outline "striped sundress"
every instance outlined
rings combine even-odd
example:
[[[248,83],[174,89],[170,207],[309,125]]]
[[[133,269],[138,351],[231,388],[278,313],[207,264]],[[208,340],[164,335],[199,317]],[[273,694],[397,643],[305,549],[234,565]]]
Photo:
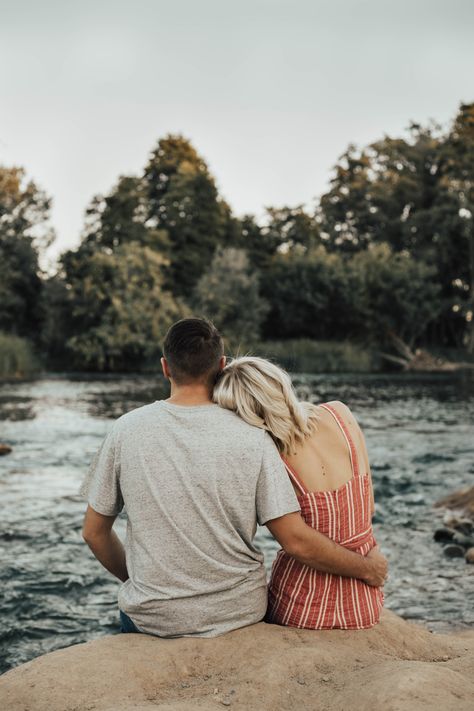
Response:
[[[358,579],[320,572],[296,560],[280,549],[273,565],[269,588],[269,603],[266,621],[292,627],[315,629],[361,629],[370,627],[378,622],[384,599],[382,589],[370,586]],[[327,403],[323,406],[335,418],[348,444],[352,468],[352,478],[336,490],[312,492],[308,491],[294,470],[285,462],[288,473],[299,493],[298,497],[302,516],[307,524],[346,548],[366,556],[375,544],[371,521],[371,486],[369,473],[360,474],[356,448],[346,425],[338,411]]]

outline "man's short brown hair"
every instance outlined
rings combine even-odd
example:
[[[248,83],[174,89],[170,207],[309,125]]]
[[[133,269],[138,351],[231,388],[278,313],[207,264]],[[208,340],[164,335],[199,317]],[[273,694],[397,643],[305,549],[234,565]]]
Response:
[[[224,347],[223,340],[218,330],[209,320],[201,318],[185,318],[172,325],[166,334],[163,346],[163,354],[166,359],[172,379],[178,384],[188,384],[194,382],[204,382],[213,384],[219,372],[219,366],[220,360],[224,354]]]

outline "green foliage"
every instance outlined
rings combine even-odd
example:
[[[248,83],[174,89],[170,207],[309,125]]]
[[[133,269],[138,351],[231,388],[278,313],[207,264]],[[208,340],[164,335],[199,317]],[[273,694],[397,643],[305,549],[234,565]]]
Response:
[[[68,340],[67,346],[77,367],[86,369],[109,370],[128,370],[139,367],[147,360],[160,354],[160,344],[165,332],[172,322],[187,313],[163,287],[163,257],[149,248],[131,243],[118,247],[114,252],[97,250],[90,253],[85,249],[64,255],[63,262],[70,312],[72,334]]]
[[[50,203],[44,193],[32,182],[26,182],[24,171],[20,169],[0,167],[0,329],[20,335],[37,336],[40,317],[39,300],[42,286],[38,261],[38,249],[48,244],[52,236],[48,221]]]
[[[386,137],[361,150],[351,145],[335,167],[330,191],[322,196],[317,213],[322,234],[329,248],[352,253],[365,249],[372,243],[388,242],[397,252],[406,249],[418,255],[426,249],[433,249],[433,241],[438,194],[440,150],[442,139],[435,128],[422,129],[412,124],[408,139]]]
[[[276,255],[267,271],[262,276],[262,293],[272,306],[264,325],[264,337],[271,339],[276,338],[308,338],[312,339],[343,338],[350,337],[352,328],[350,314],[353,301],[353,292],[350,273],[339,255],[330,253],[322,246],[312,250],[306,254],[295,254],[289,253]]]
[[[457,220],[450,214],[450,225],[454,227],[457,240],[457,258],[454,269],[447,275],[450,280],[451,304],[451,315],[467,325],[465,337],[465,342],[470,353],[474,353],[474,103],[462,104],[442,151],[443,161],[441,173],[441,179],[445,192],[457,210]]]
[[[187,140],[180,136],[170,135],[160,140],[145,169],[143,181],[146,198],[147,225],[166,232],[169,247],[166,253],[169,262],[167,284],[176,296],[189,298],[196,283],[207,267],[217,246],[229,243],[234,227],[229,207],[219,196],[214,181],[204,161]]]
[[[317,212],[322,237],[330,250],[350,254],[365,250],[372,244],[387,243],[396,252],[406,251],[415,259],[436,267],[443,305],[430,329],[430,340],[447,345],[462,345],[468,323],[474,324],[471,314],[474,302],[474,236],[472,216],[474,212],[473,190],[474,180],[474,104],[462,105],[450,131],[442,132],[438,126],[423,127],[413,123],[407,139],[386,137],[361,150],[351,146],[338,162],[329,192],[322,196]],[[474,330],[471,329],[473,349],[474,345]]]
[[[32,376],[38,372],[39,368],[39,363],[33,352],[32,344],[27,340],[13,335],[0,332],[0,378],[6,379]]]
[[[122,245],[134,243],[149,247],[163,254],[169,253],[170,245],[166,229],[156,227],[153,220],[147,219],[149,208],[143,179],[131,176],[122,176],[116,185],[108,196],[99,195],[94,197],[86,211],[86,218],[83,245],[90,245],[91,250],[100,249],[114,249]]]
[[[442,309],[442,302],[440,296],[440,285],[436,282],[437,273],[435,268],[411,257],[407,252],[394,253],[387,244],[379,244],[357,254],[348,265],[354,284],[358,284],[357,295],[353,303],[352,316],[357,324],[360,335],[367,337],[382,343],[390,333],[394,333],[411,345],[424,333],[428,324],[436,319]]]
[[[273,257],[280,253],[303,254],[320,242],[319,231],[316,219],[307,213],[301,205],[294,208],[284,207],[279,209],[273,208],[267,208],[263,226],[257,225],[252,216],[246,216],[241,220],[239,225],[240,229],[235,238],[236,244],[246,250],[253,268],[264,271],[268,268]]]
[[[300,256],[278,255],[264,277],[263,292],[272,305],[264,329],[266,337],[324,339],[362,339],[383,342],[390,331],[412,343],[425,331],[428,324],[438,316],[442,308],[439,285],[436,281],[436,269],[419,260],[415,260],[406,253],[393,253],[389,246],[380,244],[362,251],[349,260],[338,254],[329,252],[322,246]]]
[[[261,298],[259,291],[258,274],[250,269],[248,258],[244,250],[233,248],[217,249],[209,268],[200,279],[195,290],[194,305],[197,313],[212,320],[221,331],[230,349],[234,350],[242,343],[247,343],[259,338],[261,323],[268,309],[266,302]]]

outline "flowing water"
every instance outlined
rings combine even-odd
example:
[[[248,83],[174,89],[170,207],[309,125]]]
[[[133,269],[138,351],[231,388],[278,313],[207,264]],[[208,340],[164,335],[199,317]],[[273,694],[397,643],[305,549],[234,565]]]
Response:
[[[133,408],[167,395],[165,385],[158,377],[131,376],[118,378],[96,378],[50,377],[27,383],[0,385],[0,441],[12,445],[12,453],[0,459],[1,515],[0,519],[1,593],[0,662],[2,671],[43,653],[118,631],[116,600],[118,583],[94,560],[80,536],[84,503],[76,494],[91,458],[113,419]],[[474,482],[474,376],[418,376],[300,375],[294,379],[301,396],[316,402],[339,399],[350,405],[365,430],[372,467],[377,508],[375,524],[377,538],[390,560],[391,574],[386,589],[386,605],[407,618],[419,620],[435,631],[474,624],[474,566],[466,565],[462,559],[445,559],[441,546],[433,541],[433,532],[442,515],[431,506],[439,497]],[[277,547],[263,528],[257,536],[269,565]],[[124,531],[123,516],[116,523],[119,533]]]

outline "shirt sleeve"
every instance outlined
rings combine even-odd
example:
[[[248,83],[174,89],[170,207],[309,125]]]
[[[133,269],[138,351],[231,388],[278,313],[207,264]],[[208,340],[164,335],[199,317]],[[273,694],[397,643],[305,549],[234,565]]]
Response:
[[[116,515],[123,509],[123,501],[120,486],[120,468],[119,453],[117,445],[115,427],[113,426],[101,445],[92,462],[79,491],[80,495],[87,499],[90,506],[98,513],[108,516]]]
[[[257,485],[256,497],[257,519],[259,524],[263,525],[268,521],[296,511],[301,511],[298,501],[282,460],[274,443],[269,434],[265,432],[264,438],[262,463]]]

